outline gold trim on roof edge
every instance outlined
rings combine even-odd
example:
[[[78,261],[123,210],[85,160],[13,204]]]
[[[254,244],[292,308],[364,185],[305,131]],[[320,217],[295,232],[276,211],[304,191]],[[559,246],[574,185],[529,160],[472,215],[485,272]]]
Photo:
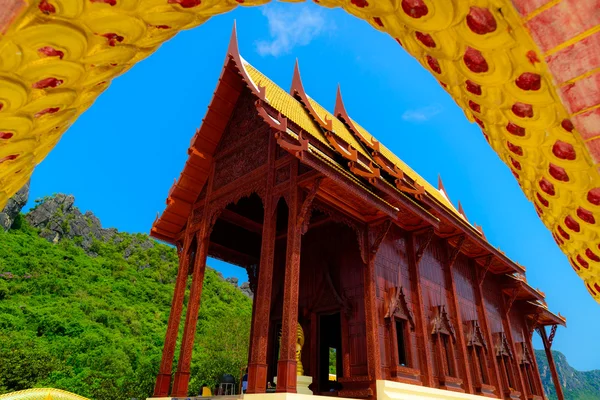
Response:
[[[568,119],[568,114],[559,97],[546,63],[510,0],[376,0],[320,0],[319,4],[326,7],[340,7],[392,36],[434,76],[465,112],[466,118],[479,124],[492,147],[513,172],[527,198],[533,202],[540,216],[596,300],[600,300],[600,196],[600,175],[583,141]],[[200,25],[212,16],[232,10],[240,4],[235,0],[37,0],[31,2],[0,39],[0,208],[29,179],[35,165],[42,161],[72,123],[109,85],[110,81],[150,54],[179,31]],[[265,4],[269,0],[243,0],[244,7]]]

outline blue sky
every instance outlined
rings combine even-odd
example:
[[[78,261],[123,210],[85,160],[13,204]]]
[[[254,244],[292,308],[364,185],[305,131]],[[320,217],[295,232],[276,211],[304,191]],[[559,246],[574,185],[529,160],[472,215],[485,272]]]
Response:
[[[308,94],[332,111],[337,84],[341,85],[345,104],[351,116],[383,142],[434,186],[440,173],[451,200],[455,203],[460,200],[470,221],[482,226],[489,241],[526,268],[529,282],[546,293],[549,306],[567,317],[568,329],[559,328],[553,348],[562,351],[574,367],[584,370],[600,368],[600,342],[594,332],[600,331],[600,307],[589,295],[546,229],[536,215],[532,204],[527,201],[509,170],[486,143],[477,125],[468,122],[462,111],[432,77],[391,38],[340,10],[330,10],[310,4],[276,4],[256,8],[243,8],[211,19],[199,28],[181,33],[113,83],[88,111],[79,118],[33,174],[30,201],[54,193],[73,193],[80,209],[93,211],[105,226],[131,232],[148,232],[158,212],[163,211],[168,191],[184,165],[190,140],[203,118],[215,88],[224,60],[233,20],[237,20],[240,48],[243,57],[285,89],[290,87],[295,59],[299,60],[304,84]],[[227,276],[236,276],[242,281],[247,279],[243,270],[211,259],[210,264]],[[536,334],[536,348],[542,348]]]

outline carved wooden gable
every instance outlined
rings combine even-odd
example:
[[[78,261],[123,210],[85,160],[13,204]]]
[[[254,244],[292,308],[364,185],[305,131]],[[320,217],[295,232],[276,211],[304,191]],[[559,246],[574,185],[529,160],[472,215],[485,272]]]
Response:
[[[495,344],[496,352],[496,356],[507,356],[513,359],[513,355],[510,349],[510,347],[506,336],[504,332],[500,332],[496,334],[496,346]]]
[[[451,336],[455,340],[456,340],[454,328],[445,306],[446,305],[441,305],[433,307],[432,330],[432,334],[445,334]]]
[[[466,332],[467,340],[467,346],[479,346],[487,349],[487,345],[480,327],[477,320],[467,321],[467,328]]]
[[[520,363],[523,364],[533,364],[533,360],[530,352],[525,342],[521,342],[521,356]]]
[[[394,317],[396,317],[407,320],[410,324],[411,330],[415,330],[415,324],[414,315],[408,302],[404,290],[403,286],[393,288],[389,296],[387,307],[387,311],[384,319],[391,319]]]
[[[267,160],[269,136],[269,128],[257,115],[253,97],[249,92],[244,92],[240,97],[223,133],[214,156],[216,162],[213,185],[213,191],[229,184],[265,164]]]

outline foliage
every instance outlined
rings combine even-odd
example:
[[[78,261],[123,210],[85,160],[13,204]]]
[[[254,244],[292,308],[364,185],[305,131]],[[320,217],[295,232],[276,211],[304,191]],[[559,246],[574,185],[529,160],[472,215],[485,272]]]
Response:
[[[329,374],[337,374],[337,369],[336,364],[337,366],[336,353],[336,349],[332,348],[329,348]]]
[[[0,233],[0,394],[35,387],[53,387],[70,391],[95,400],[107,400],[150,397],[160,361],[178,263],[175,249],[157,242],[147,250],[138,245],[147,239],[146,235],[119,233],[109,242],[94,241],[93,251],[97,256],[88,256],[77,244],[77,240],[62,239],[57,245],[38,237],[38,232],[19,217],[12,230]],[[247,358],[249,330],[252,307],[251,301],[234,286],[226,282],[213,270],[207,268],[192,367],[191,394],[199,393],[202,382],[213,386],[224,372],[237,377]],[[127,247],[131,253],[126,259],[123,254]]]
[[[600,399],[600,370],[586,371],[580,371],[576,370],[568,364],[566,357],[561,353],[557,351],[552,351],[553,356],[557,369],[565,398],[571,400],[595,400]],[[546,357],[544,350],[535,350],[535,354],[537,361],[544,390],[549,400],[555,400],[557,397]]]

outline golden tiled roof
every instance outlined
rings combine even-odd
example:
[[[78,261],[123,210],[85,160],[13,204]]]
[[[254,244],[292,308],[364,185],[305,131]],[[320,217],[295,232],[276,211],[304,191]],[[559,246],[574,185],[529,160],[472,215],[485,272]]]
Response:
[[[280,87],[250,64],[244,60],[244,67],[248,75],[257,86],[265,87],[266,99],[269,104],[312,136],[331,148],[321,130],[302,103]],[[424,187],[427,193],[454,214],[468,223],[465,217],[461,214],[457,210],[442,191],[437,189],[412,169],[389,149],[380,143],[379,147],[381,154],[415,182]],[[370,160],[373,159],[360,142],[342,121],[335,117],[316,101],[309,97],[310,104],[314,110],[323,120],[332,120],[333,133],[352,146]],[[360,135],[373,142],[378,140],[359,124],[352,120],[353,126],[358,130]]]
[[[249,76],[257,86],[265,87],[266,91],[266,99],[269,104],[309,134],[326,145],[330,146],[320,129],[312,118],[306,111],[303,105],[299,102],[291,95],[273,82],[268,78],[247,62],[244,62],[244,66]]]

